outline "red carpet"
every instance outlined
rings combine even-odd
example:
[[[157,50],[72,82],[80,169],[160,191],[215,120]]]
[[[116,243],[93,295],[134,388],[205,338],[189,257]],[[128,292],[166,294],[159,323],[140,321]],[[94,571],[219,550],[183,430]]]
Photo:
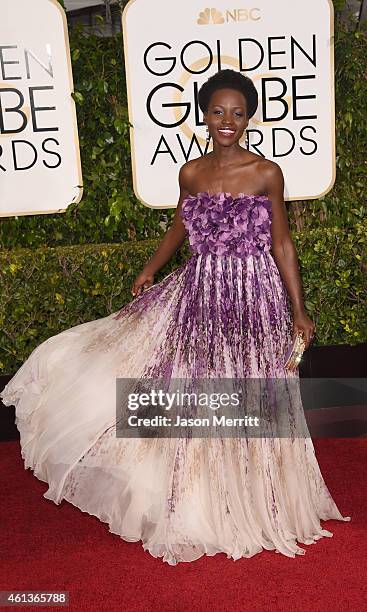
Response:
[[[357,439],[314,440],[318,458],[326,482],[343,515],[352,516],[351,523],[329,521],[322,524],[334,533],[334,538],[324,538],[314,545],[306,546],[306,555],[291,559],[267,550],[250,559],[232,560],[221,554],[172,567],[144,552],[140,543],[128,543],[108,532],[108,526],[64,501],[58,506],[41,496],[48,486],[37,480],[30,470],[24,471],[18,442],[0,443],[1,545],[0,590],[67,590],[71,596],[69,610],[112,611],[118,610],[161,611],[211,610],[222,611],[237,610],[344,611],[365,609],[367,597],[367,497],[366,492],[367,440]],[[27,606],[27,610],[41,609]]]

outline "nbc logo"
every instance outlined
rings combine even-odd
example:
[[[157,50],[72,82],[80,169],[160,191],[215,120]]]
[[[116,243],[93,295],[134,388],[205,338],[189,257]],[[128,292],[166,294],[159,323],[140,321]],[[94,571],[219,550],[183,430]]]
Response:
[[[197,21],[197,25],[220,24],[231,22],[238,22],[252,20],[256,21],[260,19],[260,8],[255,8],[247,9],[243,8],[239,9],[225,10],[224,12],[220,11],[215,8],[206,8],[202,11],[200,11]]]
[[[224,23],[224,18],[221,12],[214,8],[206,8],[205,10],[200,12],[197,21],[198,25],[205,25],[210,23],[217,24]]]

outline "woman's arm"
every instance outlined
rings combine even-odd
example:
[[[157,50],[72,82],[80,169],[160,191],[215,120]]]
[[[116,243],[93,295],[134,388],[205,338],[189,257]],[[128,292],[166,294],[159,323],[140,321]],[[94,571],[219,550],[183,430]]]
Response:
[[[292,304],[294,329],[293,330],[293,340],[298,331],[303,331],[307,347],[312,338],[314,332],[315,326],[311,319],[306,314],[303,300],[301,278],[300,278],[297,254],[289,229],[287,213],[284,201],[284,178],[281,168],[274,162],[268,162],[265,172],[265,176],[267,189],[267,194],[272,203],[272,222],[271,226],[272,242],[272,252],[281,276],[284,282]]]
[[[169,261],[176,251],[183,243],[187,234],[187,230],[184,225],[181,216],[182,204],[185,197],[189,194],[189,190],[186,186],[189,172],[187,168],[188,164],[184,164],[179,171],[179,180],[180,194],[172,224],[165,234],[157,249],[149,260],[145,265],[142,271],[135,280],[132,289],[132,295],[137,295],[142,291],[142,287],[148,287],[152,285],[154,281],[154,274],[158,271]]]

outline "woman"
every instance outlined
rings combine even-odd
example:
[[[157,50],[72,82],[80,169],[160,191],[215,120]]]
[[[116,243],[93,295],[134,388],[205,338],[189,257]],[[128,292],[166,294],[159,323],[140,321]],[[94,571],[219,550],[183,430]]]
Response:
[[[290,237],[283,197],[283,175],[278,165],[243,149],[238,143],[257,107],[257,92],[250,79],[233,70],[222,70],[206,81],[199,92],[199,101],[214,151],[183,165],[179,174],[180,196],[173,224],[131,288],[136,299],[108,317],[80,325],[52,337],[35,349],[2,393],[4,404],[15,404],[25,466],[33,469],[36,476],[50,484],[44,496],[59,504],[63,498],[108,524],[110,531],[129,541],[142,541],[144,549],[172,565],[221,552],[234,559],[250,557],[266,548],[291,557],[306,552],[297,542],[309,544],[332,534],[320,526],[320,519],[350,520],[340,514],[322,478],[311,441],[305,431],[300,393],[289,384],[298,382],[298,373],[285,370],[284,357],[297,332],[302,332],[308,347],[316,327],[304,310],[295,249]],[[136,439],[123,427],[123,437],[116,436],[116,424],[123,417],[115,412],[116,379],[144,381],[148,379],[191,380],[218,378],[223,381],[284,381],[285,392],[270,413],[272,395],[246,395],[246,409],[259,408],[267,428],[265,436],[250,435],[247,426],[230,433],[229,427],[217,435],[193,434],[179,437],[174,434],[152,438],[143,425]],[[154,275],[170,258],[188,235],[192,253],[187,262],[154,286]],[[244,404],[240,404],[238,415],[244,415]]]

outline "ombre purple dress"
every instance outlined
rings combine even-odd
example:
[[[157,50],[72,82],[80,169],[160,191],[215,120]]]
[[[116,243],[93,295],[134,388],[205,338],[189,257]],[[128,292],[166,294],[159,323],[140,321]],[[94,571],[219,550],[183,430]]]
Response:
[[[321,526],[320,520],[350,520],[342,516],[323,481],[310,437],[280,438],[116,438],[116,378],[162,377],[183,378],[222,378],[298,377],[298,373],[287,373],[283,368],[284,356],[292,338],[292,316],[285,287],[271,253],[272,202],[266,197],[202,192],[185,198],[181,212],[192,251],[187,262],[112,315],[79,325],[48,339],[36,348],[1,394],[5,405],[15,404],[24,465],[49,485],[44,496],[58,504],[64,499],[108,524],[109,531],[128,541],[142,541],[144,550],[172,565],[221,552],[234,559],[252,556],[266,548],[291,557],[306,552],[298,543],[309,544],[332,534]],[[116,554],[128,554],[127,548],[116,548]]]

